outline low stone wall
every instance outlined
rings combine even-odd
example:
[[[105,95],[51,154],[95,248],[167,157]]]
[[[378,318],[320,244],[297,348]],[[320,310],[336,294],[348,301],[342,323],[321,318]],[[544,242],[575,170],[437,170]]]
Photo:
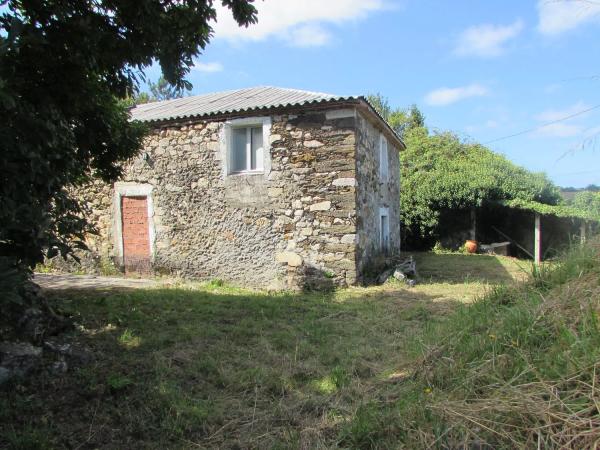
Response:
[[[357,278],[355,244],[357,240],[355,200],[356,195],[355,158],[355,109],[339,110],[300,111],[293,115],[272,115],[271,120],[269,169],[264,174],[224,175],[223,121],[185,123],[165,125],[152,131],[139,155],[127,165],[122,183],[150,185],[152,189],[154,240],[154,270],[159,273],[202,279],[220,278],[243,286],[286,288],[300,287],[321,288],[355,283]],[[84,271],[96,271],[112,261],[120,265],[114,222],[116,203],[113,187],[95,183],[82,191],[82,197],[89,202],[93,212],[92,219],[101,233],[87,240],[91,252],[82,258]]]

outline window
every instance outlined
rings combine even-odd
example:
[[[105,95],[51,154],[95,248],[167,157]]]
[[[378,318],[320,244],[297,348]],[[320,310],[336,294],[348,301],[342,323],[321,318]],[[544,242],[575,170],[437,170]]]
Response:
[[[263,171],[264,165],[264,155],[263,128],[261,124],[260,126],[236,127],[231,129],[231,140],[229,162],[230,173],[251,172],[256,172]]]
[[[266,116],[264,117],[248,117],[232,119],[225,122],[220,134],[219,158],[222,162],[222,175],[225,180],[229,175],[250,174],[261,174],[267,177],[271,170],[270,140],[271,118]]]
[[[380,248],[382,252],[386,253],[389,249],[389,212],[388,208],[380,208]]]
[[[379,173],[381,181],[384,182],[388,180],[388,145],[387,140],[383,134],[380,134],[379,147]]]

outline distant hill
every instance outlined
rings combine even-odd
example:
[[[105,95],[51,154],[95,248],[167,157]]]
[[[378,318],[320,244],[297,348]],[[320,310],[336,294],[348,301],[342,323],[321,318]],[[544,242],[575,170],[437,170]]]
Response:
[[[577,193],[582,192],[600,192],[600,186],[592,184],[584,188],[566,187],[560,187],[560,193],[564,200],[570,201],[574,198]]]

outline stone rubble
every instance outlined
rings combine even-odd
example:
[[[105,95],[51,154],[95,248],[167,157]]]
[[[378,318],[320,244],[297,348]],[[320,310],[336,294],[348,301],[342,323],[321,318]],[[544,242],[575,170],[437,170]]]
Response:
[[[417,283],[416,279],[417,277],[416,264],[412,256],[409,257],[398,262],[392,267],[385,270],[380,274],[378,276],[376,280],[378,284],[383,284],[392,278],[403,282],[410,287],[414,287]]]
[[[41,360],[42,348],[34,346],[32,344],[24,342],[0,342],[0,385],[14,379],[23,379],[39,366]]]

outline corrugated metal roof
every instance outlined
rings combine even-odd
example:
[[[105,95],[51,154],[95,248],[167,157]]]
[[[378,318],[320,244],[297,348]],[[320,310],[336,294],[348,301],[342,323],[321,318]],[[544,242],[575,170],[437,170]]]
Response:
[[[155,102],[139,105],[131,110],[132,119],[147,122],[172,120],[235,113],[267,108],[297,106],[332,101],[358,100],[359,97],[349,96],[339,96],[323,93],[275,87],[256,87],[194,96],[159,102]]]
[[[330,94],[293,89],[266,86],[262,86],[200,95],[138,105],[131,110],[131,119],[146,122],[157,122],[206,117],[247,112],[280,107],[289,107],[325,103],[330,102],[361,101],[368,105],[369,109],[383,124],[396,139],[404,146],[402,140],[364,96],[338,96]]]

